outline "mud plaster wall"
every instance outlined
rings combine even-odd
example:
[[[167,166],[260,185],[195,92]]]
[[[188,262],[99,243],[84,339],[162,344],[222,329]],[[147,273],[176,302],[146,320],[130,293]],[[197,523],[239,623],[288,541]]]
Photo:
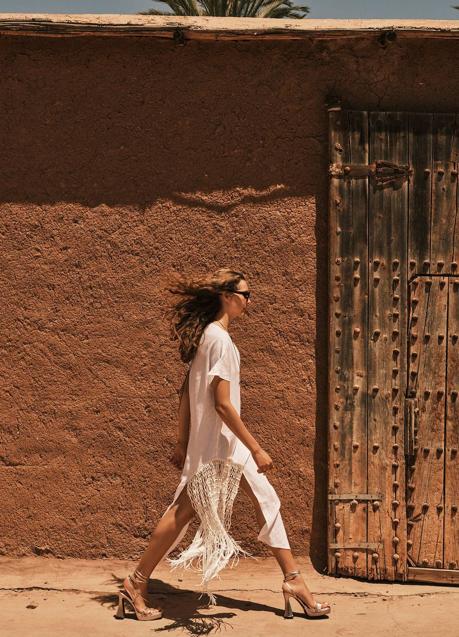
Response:
[[[142,554],[151,530],[171,501],[180,473],[169,462],[177,427],[178,389],[185,369],[163,318],[169,299],[160,291],[165,274],[172,271],[203,272],[227,265],[244,271],[254,295],[250,315],[232,326],[232,335],[241,352],[242,418],[274,459],[275,469],[269,476],[283,504],[281,509],[294,552],[311,556],[318,570],[326,564],[327,420],[327,263],[328,116],[324,97],[331,92],[341,96],[344,106],[361,109],[455,111],[459,95],[459,67],[455,63],[456,41],[399,40],[383,49],[375,39],[342,40],[335,43],[305,42],[187,43],[185,47],[148,38],[49,38],[3,37],[0,45],[2,170],[0,196],[2,305],[1,320],[1,553],[15,555],[34,553],[60,556],[133,558]],[[256,539],[256,522],[248,499],[241,491],[234,510],[233,531],[247,549],[259,555],[270,551]],[[192,525],[186,537],[187,544],[196,527]]]

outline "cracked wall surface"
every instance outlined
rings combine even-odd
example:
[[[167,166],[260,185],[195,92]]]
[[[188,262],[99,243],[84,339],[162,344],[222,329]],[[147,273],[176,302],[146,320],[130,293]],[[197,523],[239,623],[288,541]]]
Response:
[[[152,528],[172,499],[180,474],[169,462],[177,427],[178,390],[184,371],[163,316],[170,299],[161,291],[165,275],[172,271],[201,272],[228,265],[245,272],[254,297],[249,315],[230,329],[241,354],[242,419],[274,459],[275,469],[269,476],[282,502],[282,513],[295,553],[310,554],[317,569],[326,565],[327,420],[327,259],[328,117],[326,95],[339,95],[345,108],[455,112],[459,90],[459,69],[455,61],[456,41],[404,40],[381,46],[376,38],[358,37],[335,41],[175,43],[143,38],[41,38],[3,37],[0,50],[2,162],[0,236],[3,310],[1,314],[2,356],[0,483],[3,499],[0,548],[2,554],[135,558],[141,554]],[[233,533],[251,553],[267,555],[267,548],[256,541],[255,518],[248,499],[241,492],[234,508]]]

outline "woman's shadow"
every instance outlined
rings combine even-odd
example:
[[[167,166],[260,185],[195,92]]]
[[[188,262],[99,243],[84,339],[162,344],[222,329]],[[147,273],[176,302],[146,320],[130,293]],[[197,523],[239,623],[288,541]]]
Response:
[[[163,615],[162,620],[167,619],[171,622],[154,629],[155,620],[151,621],[151,625],[155,632],[171,631],[184,628],[190,635],[206,635],[225,626],[231,627],[230,619],[236,616],[236,610],[243,611],[263,611],[273,613],[278,616],[283,616],[283,610],[264,604],[238,599],[217,593],[216,597],[218,606],[228,608],[229,612],[222,612],[212,611],[213,606],[208,606],[206,596],[199,599],[201,593],[186,589],[179,589],[158,579],[150,579],[148,587],[151,606],[162,609]],[[109,593],[92,596],[92,599],[105,606],[116,610],[118,603],[118,595]],[[116,588],[121,589],[123,580],[113,574],[109,581]],[[125,619],[135,619],[135,614],[127,603]]]

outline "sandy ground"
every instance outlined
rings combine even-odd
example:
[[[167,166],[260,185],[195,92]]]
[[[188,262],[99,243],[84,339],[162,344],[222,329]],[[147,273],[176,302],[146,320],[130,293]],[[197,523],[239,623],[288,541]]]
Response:
[[[310,635],[350,637],[370,633],[371,637],[386,636],[389,631],[396,631],[397,637],[404,635],[459,636],[457,613],[459,606],[459,587],[409,584],[368,583],[350,579],[328,577],[318,574],[307,559],[299,559],[300,567],[317,599],[332,603],[332,613],[329,618],[307,619],[300,612],[300,606],[292,602],[295,617],[289,620],[283,619],[283,599],[280,589],[282,578],[275,559],[267,558],[241,560],[236,568],[225,571],[212,589],[217,597],[217,607],[207,608],[200,597],[199,575],[182,571],[170,571],[166,564],[161,564],[155,571],[151,580],[152,604],[163,608],[163,619],[141,623],[133,619],[118,620],[114,618],[117,602],[116,592],[122,579],[134,566],[133,562],[108,560],[85,560],[32,557],[13,559],[2,557],[0,563],[2,578],[0,608],[1,636],[6,637],[85,636],[96,637],[164,634],[177,635],[227,634],[236,637],[249,635],[253,637]]]

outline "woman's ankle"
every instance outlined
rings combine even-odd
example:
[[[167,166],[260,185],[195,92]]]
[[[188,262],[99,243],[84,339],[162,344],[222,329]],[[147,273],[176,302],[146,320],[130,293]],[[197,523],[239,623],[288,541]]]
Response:
[[[283,571],[284,579],[287,578],[290,580],[294,580],[301,576],[301,574],[299,568],[295,567],[296,568],[289,569],[284,572]]]
[[[126,577],[130,583],[135,589],[146,591],[148,586],[149,577],[145,576],[140,569],[136,569]]]

